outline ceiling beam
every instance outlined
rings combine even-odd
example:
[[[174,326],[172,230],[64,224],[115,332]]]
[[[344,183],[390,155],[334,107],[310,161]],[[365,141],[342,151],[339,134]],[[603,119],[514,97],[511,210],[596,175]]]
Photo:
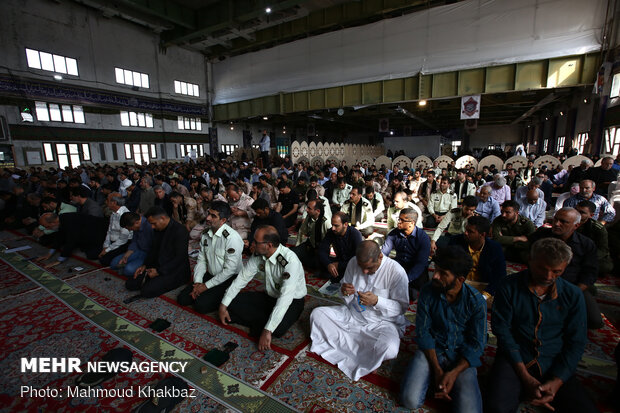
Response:
[[[517,124],[527,118],[546,105],[554,101],[556,96],[555,93],[552,92],[523,114],[512,122],[510,123],[513,125]]]
[[[156,17],[187,29],[195,29],[194,16],[194,11],[171,0],[115,0],[114,3],[123,5],[143,14]],[[112,2],[106,1],[101,2],[108,5]]]

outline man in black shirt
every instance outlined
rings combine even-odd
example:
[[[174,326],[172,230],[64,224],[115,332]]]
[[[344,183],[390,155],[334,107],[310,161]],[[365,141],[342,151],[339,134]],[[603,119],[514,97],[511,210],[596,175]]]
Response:
[[[147,298],[156,297],[185,283],[190,279],[190,268],[187,254],[188,250],[189,234],[185,227],[169,217],[164,209],[159,207],[152,207],[145,215],[154,230],[152,246],[142,266],[137,269],[134,275],[126,281],[126,288],[130,290],[139,290],[142,296]]]
[[[289,187],[281,180],[278,185],[278,189],[281,193],[278,197],[278,203],[276,207],[276,211],[282,214],[286,227],[288,228],[292,226],[296,223],[299,204],[299,195]]]
[[[258,198],[252,205],[252,209],[257,213],[252,222],[250,232],[248,239],[244,241],[245,246],[248,247],[250,243],[248,240],[254,240],[254,233],[258,227],[266,225],[273,226],[277,231],[280,238],[280,242],[285,246],[288,242],[288,231],[281,214],[271,209],[268,201],[262,198]]]
[[[561,239],[570,247],[573,253],[573,257],[562,275],[564,279],[578,286],[583,292],[586,305],[588,329],[597,329],[603,326],[600,309],[592,293],[594,284],[597,279],[599,265],[597,259],[597,250],[593,241],[576,231],[581,221],[581,217],[578,211],[573,208],[564,207],[558,210],[553,219],[552,228],[541,227],[527,238],[531,244],[542,238],[552,237]]]
[[[327,232],[317,249],[318,257],[322,271],[318,276],[329,279],[335,283],[339,283],[344,274],[349,261],[355,254],[357,247],[363,240],[361,233],[355,228],[349,224],[350,220],[348,215],[339,211],[334,214],[331,221],[332,225],[331,229]],[[332,247],[335,257],[330,256]]]

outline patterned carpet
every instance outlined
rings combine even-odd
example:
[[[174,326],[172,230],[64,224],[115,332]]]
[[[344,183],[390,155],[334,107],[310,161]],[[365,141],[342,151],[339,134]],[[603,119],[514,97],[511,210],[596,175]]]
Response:
[[[175,411],[286,411],[287,405],[297,410],[313,412],[340,411],[364,412],[371,411],[403,411],[398,402],[398,388],[404,370],[416,347],[414,339],[415,305],[411,306],[407,317],[410,322],[397,359],[385,362],[377,371],[353,383],[334,366],[309,351],[309,314],[317,305],[338,305],[339,299],[321,295],[317,290],[325,283],[310,272],[306,274],[309,290],[303,315],[284,337],[273,340],[273,350],[262,353],[257,350],[256,341],[248,336],[247,329],[239,326],[222,326],[215,318],[215,314],[202,315],[176,304],[177,290],[155,299],[124,304],[123,300],[132,295],[124,289],[124,278],[80,257],[73,257],[51,273],[51,279],[61,280],[78,295],[86,298],[154,340],[184,352],[196,363],[204,363],[199,359],[210,350],[231,342],[239,344],[221,370],[212,369],[218,380],[187,379],[198,389],[197,398],[184,400]],[[77,374],[19,374],[19,358],[32,356],[77,357],[84,361],[98,358],[114,347],[132,348],[136,360],[158,360],[156,356],[139,349],[139,344],[127,340],[92,317],[77,313],[59,294],[52,294],[27,277],[28,268],[38,268],[24,260],[45,253],[45,249],[14,232],[0,232],[0,242],[10,249],[28,244],[32,248],[12,254],[0,253],[0,344],[0,367],[4,367],[0,393],[1,411],[128,411],[144,400],[137,397],[121,399],[23,398],[18,394],[22,385],[62,388],[73,384]],[[608,399],[615,381],[616,370],[612,355],[620,336],[616,327],[620,320],[620,284],[614,279],[603,279],[598,282],[598,298],[607,317],[605,328],[592,333],[578,373],[603,412],[612,412]],[[131,385],[154,385],[164,374],[126,373],[102,384],[103,388],[122,388]],[[491,334],[480,371],[480,381],[484,392],[485,376],[495,353],[495,339]],[[172,326],[160,333],[155,333],[147,326],[158,317],[170,321]],[[449,406],[431,401],[418,412],[446,412]],[[242,405],[242,396],[251,393],[260,403]],[[248,290],[263,290],[263,281],[257,278],[248,286]],[[246,388],[241,396],[230,394],[240,387]],[[521,266],[509,264],[509,272],[519,271]],[[20,270],[13,268],[18,261],[23,263]]]

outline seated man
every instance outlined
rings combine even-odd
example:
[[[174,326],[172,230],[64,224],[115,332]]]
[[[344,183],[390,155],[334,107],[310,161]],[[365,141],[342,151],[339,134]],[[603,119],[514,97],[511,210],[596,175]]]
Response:
[[[354,186],[349,193],[349,200],[342,205],[341,211],[350,216],[352,225],[365,237],[370,236],[374,231],[374,215],[370,201],[362,196],[362,189],[358,186]]]
[[[520,214],[532,221],[536,228],[537,228],[543,225],[546,218],[546,214],[547,204],[539,195],[538,191],[533,189],[527,192],[525,198],[522,198],[517,202],[520,208]]]
[[[605,275],[612,272],[613,264],[610,254],[608,239],[608,235],[606,227],[598,221],[592,219],[596,206],[590,201],[583,200],[577,204],[576,209],[581,214],[581,221],[577,230],[580,234],[584,235],[590,239],[595,243],[597,250],[597,258],[599,265],[599,275]]]
[[[270,226],[264,226],[258,228],[254,236],[255,255],[251,257],[225,293],[219,308],[219,319],[223,324],[234,323],[249,327],[251,336],[259,338],[258,349],[262,351],[271,349],[271,336],[279,337],[283,336],[302,313],[304,308],[304,299],[307,293],[303,267],[296,255],[289,249],[281,244],[276,229]],[[240,292],[253,278],[260,271],[265,271],[265,292]]]
[[[336,364],[345,375],[355,381],[377,369],[383,361],[395,358],[398,353],[400,342],[406,323],[404,316],[409,304],[407,289],[408,280],[404,269],[396,262],[388,257],[382,255],[378,245],[373,241],[363,241],[357,248],[355,257],[350,260],[344,275],[341,292],[346,305],[321,307],[314,309],[310,317],[312,347],[309,349],[331,363]]]
[[[593,219],[598,220],[604,224],[614,222],[615,214],[615,209],[606,198],[596,193],[595,192],[595,185],[593,181],[588,179],[580,181],[579,185],[580,189],[580,193],[570,197],[564,203],[563,207],[570,207],[574,208],[578,203],[584,200],[588,200],[595,204],[596,208]]]
[[[143,265],[137,268],[133,276],[126,281],[126,289],[140,292],[141,297],[149,298],[156,297],[180,286],[188,281],[190,277],[190,269],[188,255],[189,234],[186,228],[169,217],[163,208],[154,206],[145,215],[154,230],[152,246],[146,257]]]
[[[247,240],[243,240],[245,247],[249,247],[257,228],[263,225],[269,225],[275,227],[278,232],[280,238],[285,245],[288,240],[289,235],[288,230],[280,213],[271,209],[268,201],[264,199],[258,198],[252,205],[255,215],[250,228],[250,234]]]
[[[46,268],[51,268],[65,261],[70,258],[73,251],[77,248],[85,252],[87,258],[91,260],[97,259],[106,236],[107,230],[106,219],[85,214],[75,213],[67,213],[60,215],[50,213],[45,228],[58,230],[58,235],[54,240],[48,253],[38,258],[37,261],[44,261],[52,257],[58,249],[60,254],[57,260],[45,265]]]
[[[120,226],[132,232],[132,236],[131,241],[126,252],[113,258],[110,264],[110,268],[118,270],[119,274],[129,277],[134,275],[137,268],[143,265],[145,259],[152,246],[153,234],[153,230],[151,225],[145,217],[133,212],[126,212],[121,217],[120,222]]]
[[[494,220],[492,224],[492,238],[501,244],[507,260],[523,263],[527,262],[527,259],[529,247],[528,236],[535,232],[536,228],[530,220],[519,213],[520,207],[516,201],[512,200],[504,201],[501,210],[501,215]]]
[[[243,241],[238,233],[228,225],[227,221],[231,214],[229,204],[219,201],[215,201],[211,205],[206,218],[205,226],[208,230],[203,232],[200,244],[200,251],[194,271],[193,283],[180,292],[177,300],[180,305],[193,305],[197,312],[202,313],[214,312],[218,307],[225,292],[241,269],[242,263]]]
[[[430,228],[436,228],[448,212],[456,208],[457,208],[457,195],[450,191],[449,187],[450,185],[448,177],[442,177],[437,191],[432,193],[430,196],[427,207],[430,215],[426,217],[424,224],[425,227]]]
[[[466,281],[481,292],[484,298],[488,301],[489,309],[492,302],[492,298],[500,284],[506,276],[506,265],[504,256],[501,245],[497,242],[487,237],[490,235],[490,223],[486,218],[478,216],[468,218],[464,233],[451,238],[450,244],[458,246],[470,254],[473,264],[469,272],[466,277]]]
[[[493,178],[492,182],[488,182],[483,186],[488,186],[491,188],[491,192],[490,196],[498,202],[501,207],[504,201],[511,199],[511,193],[510,188],[506,184],[506,179],[499,174],[495,174]]]
[[[488,383],[485,411],[492,413],[515,413],[522,397],[534,405],[561,412],[575,412],[586,413],[598,411],[575,376],[575,371],[584,351],[587,340],[586,323],[586,311],[583,295],[576,286],[561,277],[572,258],[571,249],[561,240],[554,238],[543,238],[532,245],[529,263],[529,269],[509,276],[497,292],[492,314],[492,330],[497,339],[498,348]]]
[[[132,235],[130,231],[120,225],[120,220],[122,215],[129,211],[125,205],[125,199],[118,193],[112,193],[107,196],[106,205],[112,213],[110,217],[108,229],[105,240],[103,244],[103,248],[98,256],[100,263],[104,266],[110,266],[111,261],[116,257],[124,254],[127,250]]]
[[[372,185],[366,187],[364,196],[370,203],[374,216],[375,222],[381,222],[384,218],[385,209],[385,205],[382,197],[380,193],[375,192],[375,190]]]
[[[423,286],[418,301],[415,333],[418,348],[404,375],[401,386],[401,403],[409,409],[418,409],[423,405],[431,379],[434,398],[454,401],[453,412],[482,412],[482,401],[478,385],[476,368],[482,364],[480,360],[486,344],[487,328],[486,303],[476,289],[466,284],[465,279],[472,266],[471,256],[458,247],[446,247],[439,249],[433,260],[435,264],[435,271],[431,283]]]
[[[393,205],[388,208],[387,217],[387,229],[388,233],[397,227],[398,220],[400,216],[400,213],[403,209],[408,208],[413,209],[418,215],[416,225],[418,228],[422,228],[422,212],[419,207],[415,204],[409,201],[407,195],[404,191],[400,191],[395,194],[393,200]]]
[[[307,202],[307,215],[302,223],[298,233],[296,245],[292,250],[298,257],[304,266],[312,268],[317,267],[316,253],[316,249],[331,227],[331,224],[324,215],[324,206],[321,200],[316,199]]]
[[[451,237],[464,233],[467,219],[475,215],[477,215],[475,211],[478,205],[478,201],[475,196],[465,196],[462,207],[455,210],[450,211],[442,220],[435,231],[431,239],[431,254],[434,254],[438,247],[444,247],[449,244]]]
[[[277,204],[275,210],[282,215],[286,228],[292,227],[296,223],[297,219],[299,204],[299,195],[294,191],[284,182],[280,181],[278,184],[279,195]]]
[[[331,201],[334,211],[338,211],[342,206],[349,198],[349,194],[352,188],[351,184],[347,184],[344,178],[338,178],[334,187],[332,196]]]
[[[247,195],[235,184],[229,184],[226,188],[227,199],[232,212],[232,214],[229,220],[230,226],[239,233],[242,239],[248,239],[248,235],[251,227],[251,221],[254,215],[254,212],[251,207],[254,201],[251,197]]]
[[[334,283],[339,283],[344,274],[350,259],[355,256],[355,252],[358,245],[362,242],[363,238],[360,232],[355,228],[349,224],[349,216],[339,210],[332,216],[331,225],[331,229],[326,234],[317,249],[319,262],[322,270],[320,277],[329,279]],[[334,257],[330,256],[333,248]]]
[[[419,290],[428,280],[428,260],[430,253],[430,240],[425,231],[415,226],[417,219],[417,214],[413,209],[407,208],[401,210],[398,222],[398,228],[391,231],[387,236],[382,249],[384,255],[389,256],[392,250],[396,250],[395,260],[405,269],[411,289]],[[413,291],[410,290],[410,300],[414,299]]]
[[[550,237],[560,239],[566,243],[572,250],[572,258],[562,275],[563,279],[578,286],[583,292],[586,308],[588,329],[597,329],[603,327],[603,322],[598,304],[593,294],[593,286],[598,276],[598,263],[596,246],[593,241],[576,231],[581,221],[581,217],[578,211],[573,208],[563,207],[555,213],[551,228],[541,227],[529,237],[530,244],[534,243],[540,239]]]
[[[486,218],[491,222],[492,222],[501,214],[500,210],[500,206],[498,202],[490,196],[491,194],[491,190],[490,186],[481,186],[479,193],[479,201],[476,210],[477,214]]]
[[[88,215],[96,217],[103,217],[103,210],[100,205],[90,197],[90,193],[89,189],[83,186],[78,186],[77,188],[73,188],[70,193],[71,203],[77,207],[78,213],[85,215]]]
[[[527,192],[532,190],[536,191],[540,199],[544,200],[545,196],[544,192],[540,188],[542,183],[542,179],[538,177],[534,176],[526,186],[520,187],[515,193],[513,200],[518,202],[526,197]]]

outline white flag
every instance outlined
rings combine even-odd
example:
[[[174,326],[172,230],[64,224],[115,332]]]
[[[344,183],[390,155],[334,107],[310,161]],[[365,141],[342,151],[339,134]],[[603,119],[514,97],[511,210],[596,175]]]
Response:
[[[472,96],[466,96],[462,97],[461,106],[461,119],[479,119],[480,115],[480,111],[481,95],[474,95]]]

